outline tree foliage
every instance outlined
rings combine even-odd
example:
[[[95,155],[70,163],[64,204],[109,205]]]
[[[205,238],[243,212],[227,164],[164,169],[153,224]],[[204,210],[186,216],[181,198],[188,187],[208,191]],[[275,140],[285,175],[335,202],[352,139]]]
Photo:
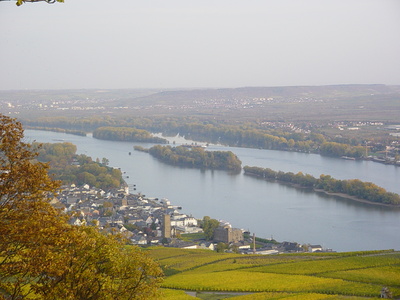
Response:
[[[225,250],[227,250],[229,248],[227,244],[222,242],[218,242],[220,243],[217,243],[216,250],[216,252],[221,253],[225,252]]]
[[[214,232],[217,227],[218,229],[219,223],[219,221],[215,219],[212,219],[208,216],[204,216],[202,221],[201,224],[202,227],[206,238],[206,240],[212,240],[214,236]]]
[[[76,146],[70,143],[46,143],[40,145],[40,149],[38,149],[38,155],[37,159],[42,162],[49,163],[50,167],[49,173],[55,177],[53,178],[60,180],[65,184],[74,184],[81,186],[85,184],[105,190],[112,188],[119,188],[124,182],[122,178],[122,172],[118,169],[108,167],[108,158],[102,158],[102,163],[93,161],[92,158],[83,154],[79,155],[76,154]]]
[[[157,137],[152,136],[148,131],[140,129],[125,127],[101,127],[96,129],[93,133],[93,137],[99,139],[120,141],[141,142],[156,143],[160,143],[164,144],[167,143],[167,140]]]
[[[150,148],[148,152],[155,157],[165,162],[173,165],[211,169],[216,169],[237,171],[241,170],[241,162],[233,152],[229,151],[206,151],[200,147],[194,147],[190,148],[182,146],[174,147],[157,145]],[[137,148],[134,148],[140,151],[144,151]]]
[[[377,203],[396,205],[400,205],[400,195],[390,192],[388,192],[384,189],[370,182],[364,182],[358,179],[344,180],[333,179],[331,176],[322,174],[319,178],[316,178],[311,175],[300,172],[296,174],[289,172],[275,171],[269,168],[262,168],[245,166],[244,168],[245,174],[252,175],[271,180],[276,180],[309,188],[321,189],[327,192],[336,193],[341,193],[359,198],[365,200]]]
[[[61,213],[50,205],[49,200],[55,195],[60,183],[52,180],[48,173],[48,165],[37,161],[31,145],[23,142],[23,130],[21,124],[13,119],[0,115],[0,299],[148,299],[155,296],[162,274],[161,270],[156,263],[135,247],[129,247],[117,236],[104,235],[92,227],[78,227],[67,224],[68,216]]]
[[[50,299],[146,299],[154,297],[156,293],[154,286],[160,282],[161,271],[150,258],[135,247],[126,246],[119,240],[113,236],[105,236],[92,227],[76,227],[71,230],[69,237],[64,243],[61,267],[51,273],[47,272],[46,277],[41,278],[40,285],[35,288],[36,292],[43,295]],[[78,246],[75,241],[79,241]]]
[[[215,119],[201,120],[190,116],[182,118],[174,117],[158,117],[154,118],[136,117],[101,118],[92,116],[85,118],[49,117],[27,122],[33,126],[57,126],[64,128],[79,130],[93,130],[102,126],[107,127],[107,132],[102,133],[107,139],[128,140],[130,135],[129,131],[146,130],[152,132],[159,132],[171,136],[178,134],[188,139],[213,143],[219,143],[232,146],[267,149],[304,152],[320,153],[321,155],[337,157],[344,156],[358,158],[365,154],[365,148],[362,146],[366,137],[351,141],[346,139],[335,140],[321,134],[317,128],[314,132],[298,132],[288,129],[265,125],[257,121],[251,122],[242,122],[238,124],[237,119],[233,124],[230,120],[216,121]]]
[[[346,144],[334,142],[326,142],[321,144],[320,151],[321,155],[336,157],[346,156],[351,157],[358,158],[362,157],[365,153],[365,151],[364,147],[360,146],[353,146]]]

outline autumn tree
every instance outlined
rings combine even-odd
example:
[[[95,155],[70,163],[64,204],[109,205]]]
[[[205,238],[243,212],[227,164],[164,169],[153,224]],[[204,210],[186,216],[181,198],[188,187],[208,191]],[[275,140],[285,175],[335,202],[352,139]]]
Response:
[[[228,245],[226,243],[220,242],[219,242],[216,247],[216,252],[217,252],[221,253],[226,252],[224,251],[228,249]]]
[[[40,163],[34,163],[35,154],[29,144],[23,142],[23,130],[21,124],[5,116],[0,116],[0,281],[0,291],[12,300],[25,294],[26,286],[31,284],[36,275],[31,272],[34,267],[34,263],[44,263],[40,261],[45,253],[41,253],[44,249],[36,246],[46,242],[42,239],[46,234],[46,239],[53,238],[55,226],[60,230],[61,221],[56,218],[58,214],[47,202],[47,197],[51,197],[58,187],[58,182],[52,181],[47,174],[48,165]],[[29,259],[37,256],[37,260]]]
[[[67,224],[68,216],[58,211],[49,204],[49,200],[56,195],[59,184],[48,176],[48,165],[35,160],[36,154],[29,143],[24,142],[22,125],[14,119],[0,115],[0,299],[148,299],[156,294],[162,273],[158,265],[146,256],[137,248],[126,246],[123,240],[117,237],[107,236],[90,227],[77,227]]]
[[[92,227],[73,227],[63,242],[63,254],[59,256],[58,267],[46,272],[46,276],[41,276],[35,288],[36,293],[42,295],[46,299],[111,299],[115,300],[130,299],[151,299],[157,296],[157,286],[161,282],[162,272],[152,259],[140,251],[137,247],[125,245],[119,236],[104,235]]]
[[[204,216],[202,222],[202,227],[207,241],[208,240],[212,240],[214,236],[214,232],[217,227],[218,229],[219,223],[219,221],[215,219],[212,219],[208,216]]]

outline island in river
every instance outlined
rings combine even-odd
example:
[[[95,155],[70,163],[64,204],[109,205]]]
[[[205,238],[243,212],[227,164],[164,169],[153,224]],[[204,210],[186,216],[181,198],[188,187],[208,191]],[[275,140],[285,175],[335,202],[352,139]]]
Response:
[[[269,180],[275,180],[280,182],[287,183],[301,187],[307,188],[311,188],[315,191],[323,192],[357,201],[362,201],[374,204],[396,206],[400,206],[400,197],[397,193],[388,192],[384,189],[370,182],[364,182],[358,179],[344,180],[333,179],[330,175],[322,175],[318,178],[316,178],[311,175],[300,172],[296,174],[289,172],[275,171],[268,168],[250,167],[245,165],[244,170],[245,174],[250,175]]]
[[[191,147],[179,146],[175,147],[156,145],[148,149],[139,146],[135,146],[134,149],[138,151],[146,152],[166,163],[177,166],[192,167],[204,169],[226,170],[240,172],[241,168],[241,162],[233,152],[229,151],[206,151],[201,147]]]

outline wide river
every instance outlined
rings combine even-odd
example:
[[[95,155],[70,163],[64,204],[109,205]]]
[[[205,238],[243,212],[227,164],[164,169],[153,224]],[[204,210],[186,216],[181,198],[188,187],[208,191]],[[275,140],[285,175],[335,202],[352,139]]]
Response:
[[[258,236],[268,238],[272,237],[276,240],[315,244],[338,251],[393,249],[400,250],[400,209],[371,205],[318,193],[309,192],[276,183],[272,183],[240,174],[231,174],[227,172],[174,167],[158,161],[146,153],[132,150],[135,143],[98,140],[90,136],[84,137],[54,132],[25,130],[26,142],[38,141],[44,143],[66,141],[77,145],[78,153],[101,159],[108,158],[111,166],[118,167],[124,172],[126,182],[131,186],[136,185],[136,191],[150,197],[167,198],[175,205],[182,206],[184,213],[200,218],[207,215],[213,218],[229,221],[234,227],[250,230]],[[400,193],[400,167],[385,165],[368,161],[352,161],[323,157],[313,154],[229,147],[210,145],[208,150],[230,150],[239,157],[243,165],[255,166],[296,173],[300,171],[317,177],[321,174],[327,174],[338,179],[358,179],[372,182],[392,192]],[[182,138],[171,138],[178,144],[184,142]],[[152,144],[139,144],[149,148]]]

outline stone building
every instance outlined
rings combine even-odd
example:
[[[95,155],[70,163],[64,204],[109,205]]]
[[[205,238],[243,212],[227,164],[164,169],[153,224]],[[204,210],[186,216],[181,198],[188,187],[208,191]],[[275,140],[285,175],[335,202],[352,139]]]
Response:
[[[214,230],[214,239],[212,239],[216,242],[231,243],[235,243],[244,240],[243,235],[243,233],[241,229],[233,228],[231,226],[228,225],[224,226],[220,226]]]
[[[171,219],[169,214],[165,214],[164,213],[163,218],[162,234],[164,238],[171,238]]]

